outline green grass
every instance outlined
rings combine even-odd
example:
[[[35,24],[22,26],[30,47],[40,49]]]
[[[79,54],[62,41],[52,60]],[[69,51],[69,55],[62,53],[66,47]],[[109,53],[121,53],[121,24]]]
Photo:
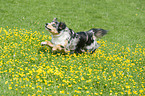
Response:
[[[98,1],[91,0],[87,0],[83,1],[79,0],[62,0],[64,1],[54,0],[47,1],[45,0],[40,1],[38,0],[34,0],[30,2],[29,0],[21,1],[23,0],[1,0],[0,3],[0,10],[1,26],[4,27],[8,26],[11,28],[16,27],[28,29],[32,29],[34,31],[46,32],[44,26],[46,22],[51,22],[54,17],[56,17],[60,20],[66,22],[67,26],[71,28],[76,32],[81,31],[86,31],[93,27],[98,28],[103,28],[110,31],[110,33],[103,39],[106,39],[111,42],[117,42],[122,44],[125,45],[129,43],[133,45],[134,44],[140,44],[144,42],[145,41],[144,36],[145,12],[144,14],[145,6],[144,8],[145,1],[143,0],[137,0],[139,1],[133,0],[96,0]]]
[[[70,96],[75,95],[83,96],[81,95],[104,95],[102,96],[113,95],[136,96],[145,94],[145,59],[144,61],[145,55],[145,26],[144,28],[145,20],[145,6],[144,8],[145,1],[143,0],[83,0],[65,0],[61,1],[57,0],[48,0],[50,1],[42,0],[34,0],[30,2],[29,0],[0,0],[0,35],[1,47],[0,53],[3,53],[0,57],[0,95],[8,96],[9,95],[14,96],[18,96],[22,95],[26,96],[33,95],[59,95],[57,96],[64,95]],[[93,54],[67,55],[56,54],[58,55],[49,54],[49,48],[40,46],[41,41],[50,40],[50,34],[45,30],[44,26],[46,22],[51,22],[54,17],[57,17],[60,21],[64,21],[68,27],[73,29],[75,32],[82,31],[86,31],[92,28],[102,28],[110,31],[106,36],[101,39],[98,39],[98,43],[102,46]]]

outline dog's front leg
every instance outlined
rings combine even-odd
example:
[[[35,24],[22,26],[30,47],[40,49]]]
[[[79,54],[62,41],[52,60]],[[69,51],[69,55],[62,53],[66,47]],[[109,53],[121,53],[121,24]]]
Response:
[[[54,46],[52,49],[53,52],[57,51],[60,52],[64,53],[68,53],[70,51],[66,50],[66,48],[65,47],[59,44],[59,45]]]
[[[55,46],[49,41],[44,41],[46,42],[41,42],[41,45],[44,46],[45,45],[51,47],[49,48],[53,48]]]
[[[60,52],[67,53],[71,51],[68,51],[64,46],[62,49],[62,46]]]
[[[69,48],[66,48],[68,44],[68,40],[65,40],[65,42],[64,46],[60,46],[62,47],[62,52],[65,53],[69,53],[70,52]]]

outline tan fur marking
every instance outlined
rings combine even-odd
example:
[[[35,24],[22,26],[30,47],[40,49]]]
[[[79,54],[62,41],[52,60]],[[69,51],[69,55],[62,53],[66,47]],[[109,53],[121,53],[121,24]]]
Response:
[[[52,29],[48,31],[53,35],[58,35],[59,34],[57,30],[56,31],[56,27],[55,29],[51,24],[47,25],[47,28]]]
[[[65,46],[66,48],[67,43],[68,45],[68,40],[65,40],[64,48]]]

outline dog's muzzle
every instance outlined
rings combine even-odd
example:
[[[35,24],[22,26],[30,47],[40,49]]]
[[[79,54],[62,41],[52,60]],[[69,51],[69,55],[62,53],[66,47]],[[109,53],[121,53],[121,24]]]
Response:
[[[51,31],[51,29],[47,27],[48,23],[46,23],[45,26],[46,29],[50,31]]]

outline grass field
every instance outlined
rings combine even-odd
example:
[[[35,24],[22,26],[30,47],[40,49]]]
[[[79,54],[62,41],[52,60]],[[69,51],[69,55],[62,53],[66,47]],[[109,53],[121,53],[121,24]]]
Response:
[[[0,35],[1,47],[0,54],[1,52],[0,61],[0,96],[49,96],[59,96],[63,95],[70,96],[89,96],[97,95],[104,96],[112,95],[123,96],[141,96],[145,95],[145,42],[144,44],[145,38],[145,0],[65,0],[61,1],[57,0],[32,0],[34,1],[26,0],[0,0]],[[50,40],[51,38],[50,34],[45,30],[44,26],[46,22],[51,22],[54,17],[57,17],[61,21],[65,22],[69,28],[72,28],[75,32],[82,31],[86,31],[92,28],[102,28],[110,31],[106,36],[102,38],[97,40],[100,46],[94,54],[81,54],[63,55],[59,54],[55,55],[49,53],[49,48],[40,46],[40,42],[47,40]]]

